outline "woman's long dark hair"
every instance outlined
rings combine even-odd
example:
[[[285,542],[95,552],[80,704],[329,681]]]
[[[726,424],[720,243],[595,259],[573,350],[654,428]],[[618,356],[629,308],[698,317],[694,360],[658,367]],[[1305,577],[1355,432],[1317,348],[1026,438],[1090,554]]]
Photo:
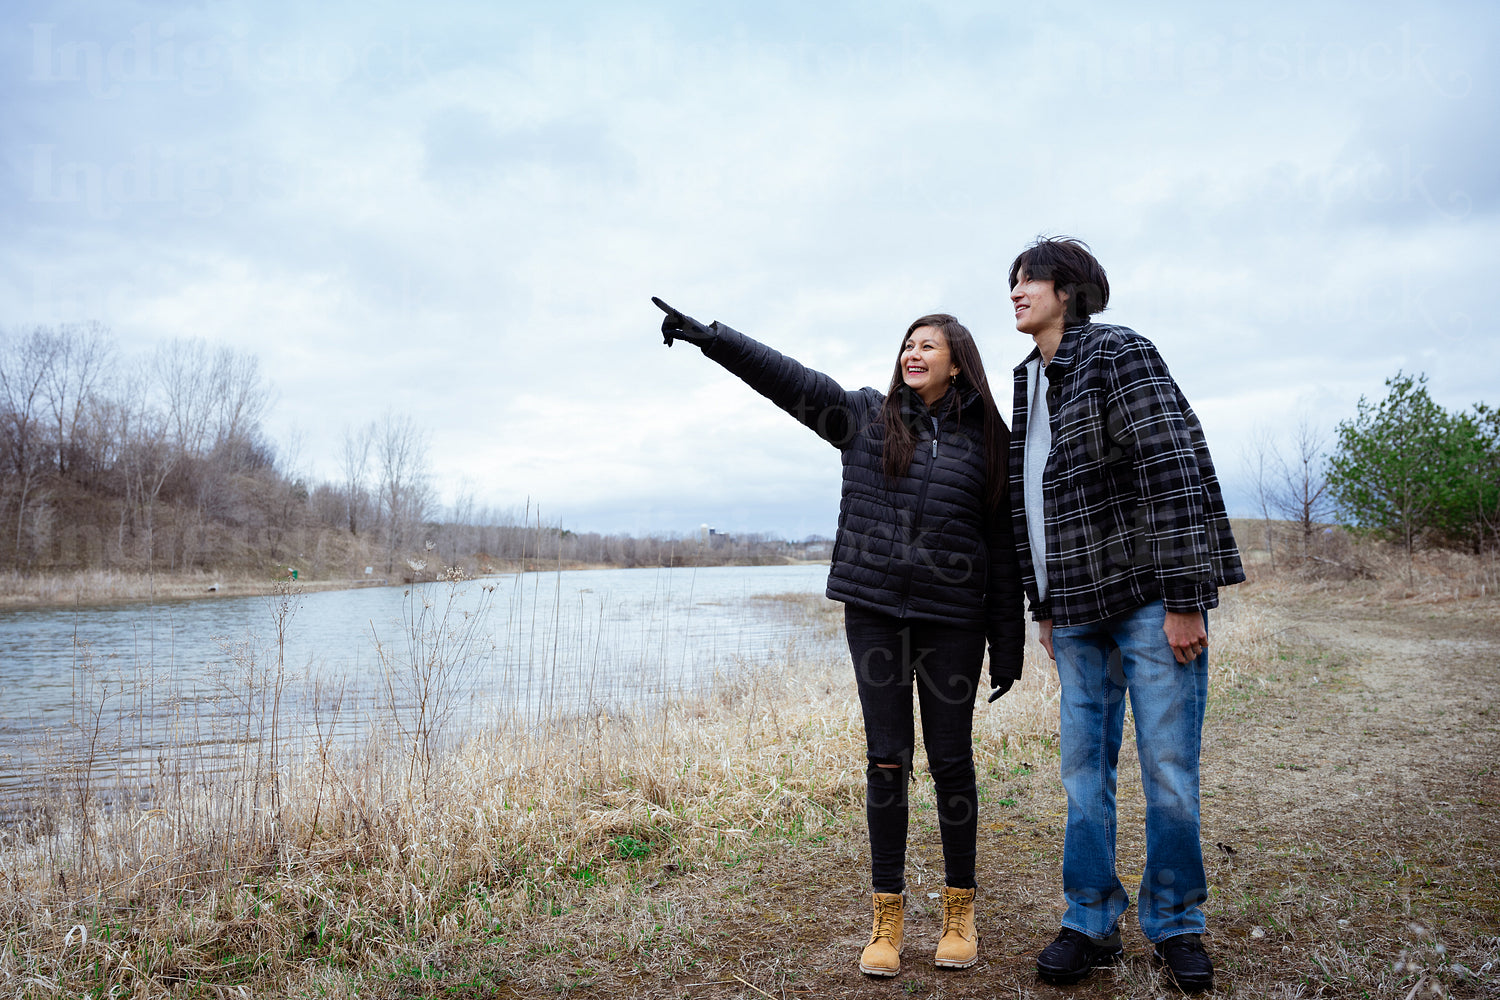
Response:
[[[928,327],[941,332],[946,339],[952,361],[959,369],[954,386],[940,403],[946,410],[956,410],[961,421],[962,401],[966,387],[972,387],[981,397],[984,417],[983,438],[986,461],[985,499],[991,509],[998,509],[1007,495],[1009,433],[996,405],[988,383],[978,348],[970,331],[950,314],[930,314],[913,321],[901,341],[903,354],[906,342],[917,329]],[[909,471],[915,448],[915,435],[902,415],[901,394],[911,391],[905,387],[900,352],[882,410],[884,428],[883,465],[886,477],[895,480]]]

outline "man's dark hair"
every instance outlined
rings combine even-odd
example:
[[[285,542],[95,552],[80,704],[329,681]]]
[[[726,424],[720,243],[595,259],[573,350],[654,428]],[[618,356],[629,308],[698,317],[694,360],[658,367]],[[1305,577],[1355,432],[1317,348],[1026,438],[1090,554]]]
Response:
[[[1017,256],[1009,271],[1009,284],[1012,289],[1023,277],[1041,281],[1051,280],[1057,293],[1066,293],[1067,323],[1086,321],[1094,314],[1101,312],[1108,306],[1109,286],[1105,271],[1084,242],[1075,237],[1038,238]]]

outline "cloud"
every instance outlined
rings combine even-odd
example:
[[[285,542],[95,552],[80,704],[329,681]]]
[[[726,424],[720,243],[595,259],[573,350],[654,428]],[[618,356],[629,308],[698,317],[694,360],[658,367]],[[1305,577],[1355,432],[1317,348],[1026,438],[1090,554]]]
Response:
[[[503,507],[532,501],[579,519],[570,527],[692,530],[707,520],[738,529],[831,534],[837,506],[837,455],[689,348],[661,348],[649,295],[736,326],[853,386],[886,384],[897,337],[917,314],[952,310],[977,333],[995,384],[1029,348],[1010,320],[1003,276],[1013,254],[1038,233],[1071,232],[1089,239],[1112,274],[1112,318],[1155,338],[1204,420],[1225,478],[1251,426],[1289,427],[1298,408],[1330,427],[1398,367],[1427,370],[1447,406],[1477,401],[1500,362],[1480,298],[1497,235],[1491,142],[1480,124],[1495,118],[1490,19],[1473,3],[1214,10],[1166,2],[1125,9],[1092,4],[1017,21],[974,3],[713,8],[575,3],[540,9],[437,2],[416,10],[378,4],[339,13],[301,5],[117,5],[90,13],[55,3],[1,29],[4,197],[0,202],[0,324],[98,317],[139,350],[167,337],[200,335],[258,354],[283,397],[269,424],[273,437],[300,432],[310,472],[331,476],[341,429],[397,407],[431,431],[437,484]]]

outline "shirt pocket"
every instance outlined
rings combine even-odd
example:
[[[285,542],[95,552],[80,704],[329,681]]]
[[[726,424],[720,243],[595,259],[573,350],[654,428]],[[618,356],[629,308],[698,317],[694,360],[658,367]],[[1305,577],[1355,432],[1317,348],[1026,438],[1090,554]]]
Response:
[[[1102,390],[1091,389],[1077,394],[1062,404],[1053,421],[1053,445],[1050,458],[1051,473],[1068,490],[1094,485],[1105,481],[1108,467],[1126,459],[1124,451],[1107,435],[1105,421],[1105,396]]]

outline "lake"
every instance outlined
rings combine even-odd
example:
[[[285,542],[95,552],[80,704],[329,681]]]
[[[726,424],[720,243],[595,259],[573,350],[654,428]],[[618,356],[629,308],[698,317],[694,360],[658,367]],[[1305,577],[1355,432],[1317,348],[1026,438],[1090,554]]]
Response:
[[[228,759],[266,735],[267,718],[277,717],[278,737],[355,738],[378,716],[441,697],[453,714],[449,731],[457,733],[501,719],[527,726],[594,711],[628,712],[677,693],[702,690],[796,647],[801,654],[833,651],[833,639],[810,635],[802,608],[763,595],[823,593],[828,567],[809,566],[539,572],[468,581],[295,594],[284,600],[256,597],[78,608],[0,610],[0,814],[44,786],[86,767],[89,779],[119,782],[147,773],[186,746],[198,760]]]

